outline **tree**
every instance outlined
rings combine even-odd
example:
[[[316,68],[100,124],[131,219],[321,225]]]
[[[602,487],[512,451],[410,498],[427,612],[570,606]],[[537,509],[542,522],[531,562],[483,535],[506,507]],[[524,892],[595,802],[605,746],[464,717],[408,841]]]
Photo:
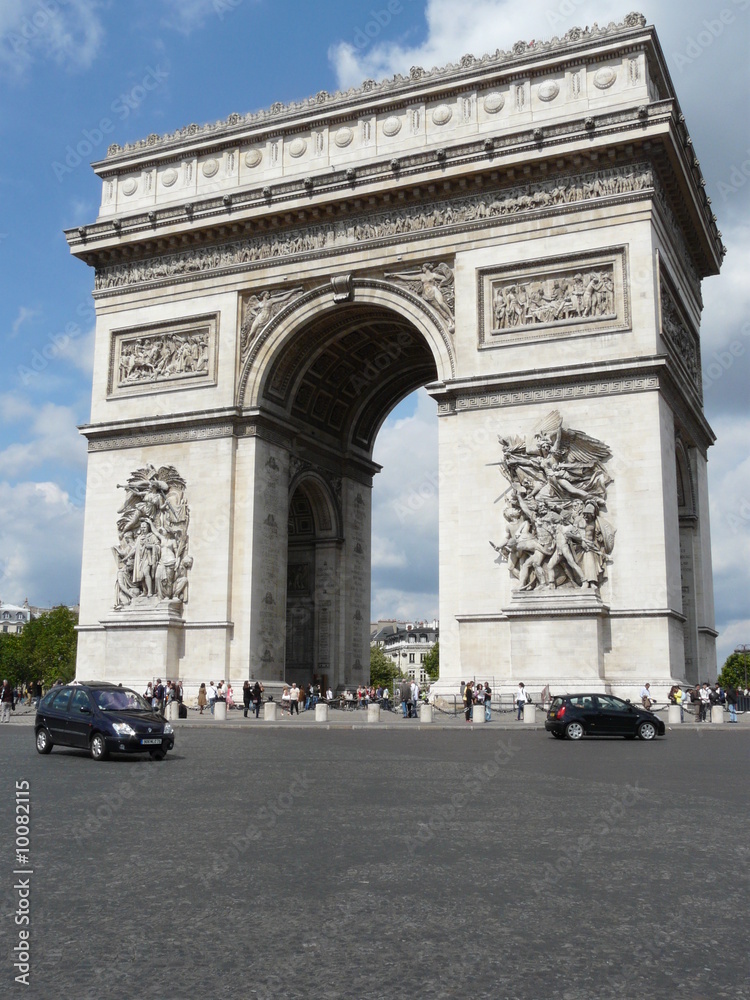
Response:
[[[439,641],[436,642],[428,653],[427,653],[423,662],[423,667],[430,680],[437,680],[439,676]]]
[[[14,687],[23,679],[23,665],[21,649],[22,634],[13,633],[0,633],[0,681],[7,678]]]
[[[718,682],[722,688],[731,687],[743,689],[747,688],[747,679],[750,674],[750,649],[746,652],[732,652],[726,660],[718,677]]]
[[[77,642],[75,628],[78,617],[65,606],[58,606],[30,621],[24,628],[20,636],[20,655],[22,675],[16,679],[28,682],[41,679],[46,686],[51,686],[57,679],[67,682],[74,678]]]
[[[393,660],[383,652],[381,648],[377,646],[372,646],[370,656],[370,684],[376,687],[381,686],[386,686],[391,687],[394,681],[402,676],[401,671]]]

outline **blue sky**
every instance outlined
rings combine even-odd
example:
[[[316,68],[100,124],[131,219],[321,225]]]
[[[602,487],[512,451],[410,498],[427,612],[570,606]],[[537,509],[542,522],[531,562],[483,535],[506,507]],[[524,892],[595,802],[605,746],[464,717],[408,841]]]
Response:
[[[109,141],[121,143],[242,112],[422,66],[442,65],[463,55],[510,47],[517,39],[548,38],[574,26],[620,19],[630,8],[607,0],[529,0],[521,5],[504,0],[477,0],[470,6],[450,0],[332,0],[318,5],[247,0],[1,0],[0,17],[0,337],[3,353],[0,389],[0,598],[41,604],[77,601],[86,452],[75,426],[88,420],[93,330],[92,271],[69,256],[61,230],[96,218],[100,185],[87,163],[104,157]],[[658,30],[729,253],[721,277],[705,281],[703,338],[706,410],[720,441],[710,454],[714,567],[721,656],[740,642],[750,643],[750,468],[747,388],[750,371],[750,285],[745,277],[750,238],[750,136],[748,126],[750,0],[655,2],[640,7]],[[437,615],[437,496],[426,488],[437,467],[436,422],[433,403],[421,392],[397,409],[381,432],[375,458],[385,465],[374,494],[373,615],[428,616]],[[404,520],[401,511],[418,484],[423,486],[419,516]]]

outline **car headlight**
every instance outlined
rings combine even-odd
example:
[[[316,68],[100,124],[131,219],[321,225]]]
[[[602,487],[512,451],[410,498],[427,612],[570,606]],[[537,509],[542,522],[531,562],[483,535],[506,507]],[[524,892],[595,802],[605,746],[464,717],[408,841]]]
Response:
[[[170,723],[166,723],[164,727],[164,733],[165,735],[169,735],[174,733],[174,730]]]
[[[113,723],[113,727],[116,733],[121,736],[134,736],[136,733],[132,726],[124,722]]]

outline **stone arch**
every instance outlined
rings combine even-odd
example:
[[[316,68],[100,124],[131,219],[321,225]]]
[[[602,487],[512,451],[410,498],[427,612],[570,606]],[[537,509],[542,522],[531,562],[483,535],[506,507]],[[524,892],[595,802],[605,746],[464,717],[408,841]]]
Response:
[[[303,294],[283,308],[267,325],[251,347],[239,378],[238,403],[244,407],[264,407],[286,415],[295,414],[340,438],[343,445],[352,444],[370,453],[378,429],[394,404],[425,383],[444,380],[455,376],[456,362],[452,338],[431,308],[417,295],[393,283],[374,278],[352,278],[348,283],[346,301],[338,301],[333,284],[322,285]]]

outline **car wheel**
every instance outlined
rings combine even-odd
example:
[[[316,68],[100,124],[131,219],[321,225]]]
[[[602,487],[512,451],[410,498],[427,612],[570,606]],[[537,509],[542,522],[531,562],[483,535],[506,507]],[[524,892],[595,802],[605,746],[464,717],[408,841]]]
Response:
[[[91,740],[90,750],[92,758],[96,760],[102,760],[106,758],[107,752],[106,742],[104,736],[100,733],[95,733]]]
[[[578,722],[571,722],[566,726],[565,735],[568,740],[578,741],[584,736],[584,727]]]
[[[656,735],[656,731],[655,727],[651,722],[645,721],[640,724],[638,728],[638,737],[642,740],[653,740]]]
[[[160,761],[165,759],[168,751],[162,750],[153,750],[149,752],[151,759]]]
[[[45,728],[41,728],[37,731],[36,740],[36,748],[38,753],[43,754],[47,754],[51,752],[53,744],[48,732]]]

